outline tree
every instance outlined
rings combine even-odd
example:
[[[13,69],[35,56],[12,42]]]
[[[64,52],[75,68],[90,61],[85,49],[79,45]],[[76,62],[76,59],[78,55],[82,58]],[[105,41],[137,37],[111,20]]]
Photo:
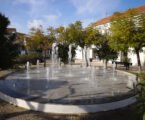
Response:
[[[107,63],[110,59],[114,59],[112,60],[116,59],[118,54],[113,49],[112,50],[108,44],[108,42],[109,36],[107,34],[103,35],[96,29],[91,26],[88,26],[85,30],[85,43],[88,47],[89,46],[93,44],[96,46],[96,50],[95,51],[97,54],[99,58],[99,59],[107,61],[105,63],[106,68],[107,67]]]
[[[57,38],[57,42],[59,43],[63,43],[70,44],[70,41],[68,37],[68,28],[63,27],[65,26],[61,26],[58,28],[56,28],[56,32],[57,36],[56,34]]]
[[[113,18],[111,24],[111,28],[112,38],[109,42],[110,46],[114,49],[120,51],[128,51],[128,48],[133,48],[133,49],[137,56],[138,68],[139,73],[141,70],[141,65],[139,53],[142,49],[142,46],[143,48],[145,42],[143,24],[142,26],[144,19],[143,17],[138,17],[140,16],[134,9],[130,9],[125,13],[123,14],[119,13],[115,13],[113,16]]]
[[[54,28],[50,26],[51,27],[47,28],[47,35],[46,33],[47,41],[46,41],[49,45],[49,47],[51,47],[54,41],[55,43],[56,39],[56,29],[54,29]]]
[[[100,44],[102,41],[102,36],[99,31],[91,26],[87,26],[89,27],[85,28],[85,35],[84,39],[85,43],[87,46],[91,46],[92,44],[97,45],[95,44]]]
[[[82,26],[82,23],[80,21],[76,21],[74,24],[70,24],[69,26],[65,28],[66,27],[61,26],[55,30],[57,31],[58,42],[59,42],[62,44],[58,47],[63,48],[67,50],[67,47],[65,46],[69,46],[71,44],[75,45],[71,48],[73,49],[72,53],[72,54],[76,54],[73,52],[74,50],[75,52],[76,46],[79,46],[83,49],[85,45],[84,38],[84,34]],[[83,50],[82,53],[83,55]],[[64,49],[63,51],[65,51]],[[64,54],[66,54],[65,52]],[[67,55],[66,56],[67,58]]]
[[[67,54],[69,50],[69,45],[65,43],[61,44],[59,44],[57,45],[58,49],[58,58],[60,58],[61,62],[65,63],[64,64],[68,63],[68,54]]]
[[[32,50],[43,50],[44,45],[43,47],[41,43],[42,41],[43,43],[45,39],[44,30],[43,32],[43,27],[41,25],[37,28],[34,28],[34,27],[30,29],[30,32],[28,36],[27,34],[27,38],[26,41],[27,39],[26,43],[28,43],[26,45],[27,49]]]
[[[31,28],[30,30],[30,34],[28,35],[26,41],[27,39],[27,43],[26,45],[27,49],[35,51],[40,51],[42,52],[43,50],[44,54],[44,68],[46,65],[46,51],[51,48],[53,42],[56,40],[55,35],[55,29],[53,27],[49,27],[47,30],[47,34],[44,33],[42,25],[41,25],[37,28]]]
[[[51,27],[47,28],[47,32],[45,42],[44,43],[49,46],[46,46],[45,52],[46,54],[46,50],[47,50],[51,51],[52,45],[53,43],[57,41],[56,36],[56,29],[54,29],[54,28],[50,26]],[[49,51],[49,53],[50,53],[50,52]]]
[[[15,42],[16,38],[16,34],[15,33],[13,34],[8,34],[7,32],[7,28],[10,23],[9,19],[2,14],[0,12],[0,57],[1,55],[0,64],[0,68],[4,69],[5,68],[12,67],[14,65],[16,56],[19,54],[19,47],[18,49],[19,45]]]
[[[81,21],[77,21],[74,23],[68,25],[70,26],[66,27],[60,26],[60,27],[56,29],[58,40],[60,42],[71,44],[79,45],[79,46],[83,48],[85,44],[84,39],[84,32]]]
[[[109,46],[110,44],[111,48],[117,51],[121,51],[127,53],[128,51],[129,45],[127,41],[125,41],[124,33],[122,33],[124,28],[123,29],[124,25],[125,23],[126,25],[125,21],[121,20],[123,19],[123,15],[122,17],[121,13],[117,12],[115,12],[112,19],[111,26],[110,31],[111,29],[111,36],[109,42]]]
[[[89,47],[92,45],[96,45],[101,43],[100,42],[102,41],[102,36],[97,29],[96,29],[91,26],[89,26],[85,28],[84,33],[84,41],[86,46]],[[86,58],[86,63],[88,66],[89,61],[86,57],[85,60]]]
[[[70,43],[74,43],[82,48],[84,48],[85,44],[84,40],[84,36],[85,36],[81,21],[77,21],[73,24],[70,24],[68,28],[68,33],[69,41]]]
[[[118,52],[117,52],[112,49],[111,48],[108,43],[108,40],[106,36],[104,35],[102,35],[102,41],[100,43],[96,44],[96,51],[95,51],[97,54],[100,60],[104,60],[105,64],[105,68],[107,68],[107,63],[109,60],[113,60],[117,59],[118,55]]]

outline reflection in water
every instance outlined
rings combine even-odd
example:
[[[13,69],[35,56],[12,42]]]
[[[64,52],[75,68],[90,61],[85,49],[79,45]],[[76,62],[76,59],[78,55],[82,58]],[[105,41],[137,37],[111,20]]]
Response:
[[[30,95],[30,79],[27,79],[27,94]]]
[[[132,76],[128,76],[128,80],[127,85],[128,88],[133,89],[134,87],[134,82],[135,82]]]
[[[115,71],[113,71],[112,75],[113,73],[112,80],[114,81],[118,80],[117,79],[115,75]]]
[[[48,66],[46,69],[46,76],[47,80],[50,80],[50,68]]]
[[[30,79],[31,77],[30,78],[30,73],[27,69],[26,75],[26,79]]]
[[[14,89],[15,87],[15,82],[13,85]]]

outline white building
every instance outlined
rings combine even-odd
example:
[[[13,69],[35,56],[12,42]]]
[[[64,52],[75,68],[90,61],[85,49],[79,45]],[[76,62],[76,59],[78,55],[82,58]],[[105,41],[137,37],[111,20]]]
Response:
[[[111,26],[110,21],[112,18],[112,16],[108,16],[110,17],[107,17],[97,21],[97,22],[93,24],[94,27],[100,31],[100,33],[104,34],[107,30],[108,32],[110,27]],[[131,49],[131,52],[128,53],[128,58],[130,58],[130,62],[134,65],[137,65],[137,60],[136,53],[135,55]],[[141,64],[144,65],[145,65],[145,46],[143,49],[143,52],[140,53]],[[79,46],[76,52],[76,59],[82,59],[82,54],[81,49]],[[145,13],[145,5],[135,8],[136,11],[140,13]],[[92,45],[90,52],[90,58],[95,59],[97,59],[95,53],[94,55],[94,50],[92,49],[96,48]],[[120,61],[121,61],[121,58],[122,54],[120,54],[117,60]]]

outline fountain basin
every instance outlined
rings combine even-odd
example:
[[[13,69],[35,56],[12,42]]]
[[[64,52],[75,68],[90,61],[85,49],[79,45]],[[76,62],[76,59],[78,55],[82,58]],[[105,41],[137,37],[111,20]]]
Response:
[[[133,91],[133,87],[136,83],[136,76],[122,71],[116,71],[113,74],[111,69],[109,69],[104,72],[103,68],[93,69],[94,76],[92,76],[92,70],[91,68],[83,69],[85,68],[76,67],[72,68],[68,67],[65,67],[60,69],[54,68],[52,72],[50,67],[49,77],[46,73],[47,70],[43,68],[39,69],[40,73],[36,73],[37,69],[30,70],[28,74],[26,71],[17,72],[10,75],[3,80],[0,81],[0,97],[5,100],[14,104],[25,108],[30,109],[47,112],[56,113],[63,113],[68,114],[95,112],[111,110],[126,106],[133,103],[137,99],[135,99]]]

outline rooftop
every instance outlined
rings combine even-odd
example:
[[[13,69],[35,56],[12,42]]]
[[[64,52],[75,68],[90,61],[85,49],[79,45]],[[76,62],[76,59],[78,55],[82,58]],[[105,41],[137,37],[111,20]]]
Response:
[[[109,16],[109,17],[104,18],[100,20],[99,20],[92,25],[95,26],[103,24],[110,22],[110,21],[112,17],[113,16]],[[139,13],[144,13],[145,11],[145,5],[141,5],[143,6],[140,6],[134,9]],[[125,11],[123,12],[121,13],[123,13],[127,12]]]
[[[16,28],[7,28],[8,35],[9,34],[16,33]]]

